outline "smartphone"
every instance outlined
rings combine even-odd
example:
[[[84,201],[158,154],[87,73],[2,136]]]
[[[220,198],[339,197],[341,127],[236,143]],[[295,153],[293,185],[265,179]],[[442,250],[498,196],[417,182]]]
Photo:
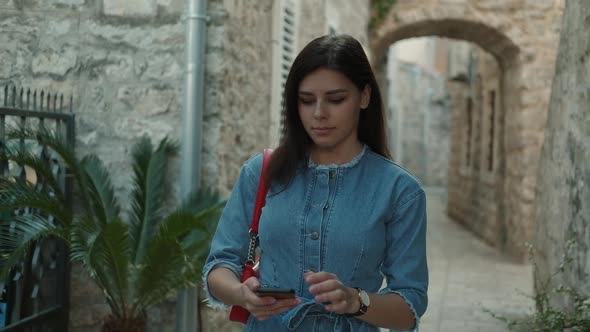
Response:
[[[295,291],[294,289],[272,288],[260,288],[255,291],[256,295],[260,297],[270,296],[275,298],[278,299],[288,299],[295,298]]]

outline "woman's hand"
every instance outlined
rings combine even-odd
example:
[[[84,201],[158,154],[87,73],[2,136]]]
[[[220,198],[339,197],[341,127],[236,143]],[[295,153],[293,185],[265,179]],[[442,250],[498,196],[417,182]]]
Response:
[[[256,277],[251,277],[242,283],[240,289],[242,301],[240,305],[246,309],[255,317],[259,320],[265,320],[290,310],[302,302],[298,299],[276,299],[269,296],[259,297],[253,292],[260,287],[260,283]]]
[[[360,303],[357,290],[346,286],[340,281],[336,275],[326,272],[305,272],[304,278],[308,284],[310,284],[309,292],[315,296],[315,300],[320,303],[330,302],[325,307],[326,310],[340,314],[354,313],[358,311],[360,306]]]

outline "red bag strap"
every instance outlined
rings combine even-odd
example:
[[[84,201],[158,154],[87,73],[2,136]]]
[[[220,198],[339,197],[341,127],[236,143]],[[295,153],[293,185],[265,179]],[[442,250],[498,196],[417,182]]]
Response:
[[[267,167],[271,158],[273,150],[271,149],[264,149],[263,156],[263,161],[259,184],[256,198],[256,202],[254,211],[253,218],[249,232],[257,234],[259,229],[259,222],[262,210],[265,205],[266,201],[266,196],[268,192],[269,187],[265,176]]]

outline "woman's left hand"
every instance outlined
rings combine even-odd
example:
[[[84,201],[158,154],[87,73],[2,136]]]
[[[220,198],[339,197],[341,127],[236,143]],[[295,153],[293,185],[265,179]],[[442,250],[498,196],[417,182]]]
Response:
[[[326,310],[340,314],[356,313],[360,307],[360,303],[357,290],[346,286],[340,281],[336,275],[326,272],[305,272],[304,277],[305,281],[310,285],[309,292],[314,295],[317,302],[324,303],[330,303],[324,306]]]

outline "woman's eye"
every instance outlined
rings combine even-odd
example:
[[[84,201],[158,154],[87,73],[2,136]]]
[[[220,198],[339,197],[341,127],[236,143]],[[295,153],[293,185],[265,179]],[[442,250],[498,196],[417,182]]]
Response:
[[[300,99],[300,103],[304,104],[305,105],[310,105],[314,103],[316,101],[314,100]]]
[[[338,98],[336,99],[330,99],[330,102],[334,104],[339,104],[344,101],[344,98]]]

